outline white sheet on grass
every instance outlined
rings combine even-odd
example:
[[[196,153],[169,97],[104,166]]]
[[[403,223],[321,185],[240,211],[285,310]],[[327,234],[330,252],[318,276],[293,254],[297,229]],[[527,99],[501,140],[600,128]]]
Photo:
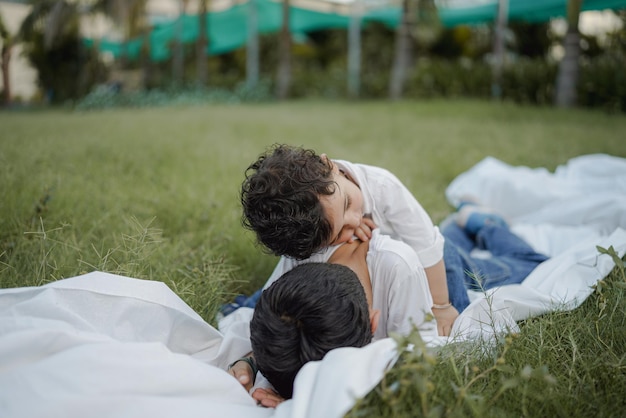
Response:
[[[206,323],[163,283],[140,280],[97,272],[38,287],[0,290],[0,417],[152,417],[161,416],[192,417],[340,417],[380,381],[385,370],[395,359],[393,340],[382,340],[361,349],[347,348],[333,350],[323,361],[308,363],[297,377],[293,399],[274,409],[258,408],[243,388],[224,371],[227,364],[250,350],[248,323],[252,310],[242,308],[222,322],[221,333]],[[516,326],[514,321],[554,309],[571,309],[579,305],[592,291],[591,286],[610,272],[614,265],[609,256],[597,254],[596,245],[608,248],[611,244],[623,257],[626,247],[626,160],[604,155],[590,155],[571,160],[553,173],[541,168],[513,167],[489,157],[451,182],[446,194],[451,203],[456,204],[464,195],[472,195],[505,215],[516,230],[538,249],[553,256],[532,273],[524,283],[491,290],[488,298],[473,293],[473,302],[454,324],[455,338],[487,338],[500,329]]]

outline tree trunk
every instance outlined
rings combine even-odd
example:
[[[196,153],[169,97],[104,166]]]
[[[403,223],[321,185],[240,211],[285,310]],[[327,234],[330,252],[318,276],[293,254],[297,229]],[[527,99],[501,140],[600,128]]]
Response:
[[[185,15],[187,0],[179,0],[179,15],[175,30],[175,39],[173,47],[172,68],[172,80],[175,85],[182,86],[184,77],[184,46],[182,41],[183,21]]]
[[[151,28],[146,26],[143,36],[144,42],[141,54],[143,73],[143,90],[149,90],[152,86],[152,81],[153,67],[151,55],[151,45],[150,38]]]
[[[200,0],[199,19],[199,35],[197,41],[196,48],[197,70],[197,84],[202,87],[206,87],[208,75],[208,66],[207,64],[208,54],[207,50],[209,41],[208,36],[208,19],[207,10],[208,12],[207,0]]]
[[[124,70],[127,66],[127,61],[128,61],[126,49],[128,41],[131,39],[131,29],[133,25],[132,20],[133,15],[131,11],[132,6],[132,2],[120,0],[115,0],[109,4],[111,15],[116,16],[122,28],[123,33],[123,37],[120,54],[116,63],[120,70]]]
[[[0,58],[0,71],[2,72],[3,88],[3,95],[0,104],[10,105],[11,99],[10,69],[10,62],[13,43],[13,39],[5,25],[2,15],[0,15],[0,39],[2,42],[2,46]]]
[[[2,101],[3,105],[8,106],[11,104],[11,95],[10,72],[10,62],[12,50],[12,44],[10,40],[4,40],[2,48],[0,65],[2,70],[3,90],[3,94]]]
[[[580,43],[580,36],[578,28],[579,18],[583,0],[568,0],[568,27],[563,46],[565,54],[559,65],[556,86],[555,104],[559,107],[569,108],[575,106],[577,101],[577,94],[576,90],[577,86],[579,67]]]
[[[492,84],[491,88],[492,94],[492,98],[499,100],[502,98],[502,74],[505,62],[505,43],[504,34],[508,20],[508,12],[509,0],[499,0],[498,5],[498,11],[495,28],[494,45],[494,61],[492,67]]]
[[[259,47],[258,24],[258,9],[256,0],[248,0],[248,29],[246,55],[246,83],[249,88],[255,88],[258,82],[259,74]]]
[[[348,95],[352,98],[358,98],[360,94],[361,51],[361,22],[362,16],[361,1],[355,1],[351,6],[351,13],[348,34],[348,78],[347,82],[348,86]]]
[[[389,96],[391,100],[396,100],[401,99],[409,66],[412,60],[412,41],[411,32],[414,21],[413,4],[419,0],[403,0],[402,7],[402,13],[401,20],[396,31],[395,50],[394,59],[389,87]]]
[[[282,15],[282,24],[280,36],[279,57],[277,80],[277,88],[276,93],[278,99],[283,100],[288,98],[291,79],[291,36],[289,24],[290,4],[290,0],[283,0]]]

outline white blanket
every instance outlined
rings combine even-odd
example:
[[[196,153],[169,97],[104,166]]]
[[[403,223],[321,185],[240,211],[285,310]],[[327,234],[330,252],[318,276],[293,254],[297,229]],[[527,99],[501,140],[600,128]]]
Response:
[[[0,417],[152,417],[165,416],[188,417],[340,417],[380,381],[385,370],[395,359],[395,344],[389,339],[379,341],[361,349],[345,348],[332,351],[321,361],[307,364],[298,375],[293,398],[274,410],[256,406],[246,391],[224,371],[226,365],[250,350],[247,324],[251,311],[242,307],[221,324],[222,333],[209,326],[164,284],[94,272],[39,287],[0,290]],[[626,250],[626,160],[602,155],[575,158],[552,173],[544,169],[512,167],[489,157],[453,181],[446,192],[450,202],[455,205],[464,195],[471,195],[502,212],[517,231],[538,249],[553,256],[532,273],[524,283],[492,290],[487,297],[474,293],[474,301],[455,323],[455,338],[488,338],[501,329],[516,326],[514,321],[554,309],[571,309],[579,305],[592,291],[592,285],[607,275],[614,265],[609,256],[597,254],[596,245],[608,248],[611,244],[622,257]]]

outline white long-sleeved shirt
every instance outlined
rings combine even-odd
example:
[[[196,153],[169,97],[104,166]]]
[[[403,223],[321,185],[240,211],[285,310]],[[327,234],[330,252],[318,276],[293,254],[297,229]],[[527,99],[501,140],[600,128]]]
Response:
[[[437,227],[433,225],[431,218],[411,193],[397,177],[387,170],[382,168],[363,164],[357,164],[342,160],[333,160],[338,166],[352,177],[359,187],[363,195],[363,206],[364,214],[369,214],[381,233],[410,245],[421,265],[426,268],[433,266],[443,258],[443,251],[444,239]],[[311,258],[303,260],[298,260],[282,256],[267,283],[273,282],[285,273],[300,264],[310,262]],[[333,247],[329,247],[321,251],[322,257],[329,258],[325,253],[334,251]],[[319,253],[311,257],[317,257]]]
[[[433,302],[424,268],[416,258],[412,249],[405,243],[392,239],[388,236],[382,235],[380,230],[376,228],[373,232],[366,258],[367,265],[371,280],[373,299],[373,308],[381,311],[377,329],[374,334],[375,340],[387,337],[392,332],[407,335],[411,330],[413,324],[418,328],[422,336],[437,336],[436,320],[426,321],[428,313],[433,319],[431,308]],[[314,255],[305,262],[327,262],[339,246],[333,246],[327,251]],[[267,281],[265,288],[269,287],[277,279]],[[289,259],[284,258],[279,261],[279,265]]]
[[[443,258],[443,247],[444,239],[437,227],[433,225],[431,218],[414,196],[394,174],[383,168],[361,164],[356,164],[342,160],[333,160],[337,165],[351,176],[359,187],[363,195],[364,214],[369,214],[382,233],[407,244],[414,250],[423,266],[427,268],[433,266]]]

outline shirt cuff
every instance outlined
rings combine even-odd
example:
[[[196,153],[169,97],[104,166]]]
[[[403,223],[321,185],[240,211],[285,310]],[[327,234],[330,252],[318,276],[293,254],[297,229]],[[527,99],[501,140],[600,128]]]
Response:
[[[431,246],[422,250],[417,253],[419,259],[421,263],[424,268],[428,268],[433,266],[443,259],[444,243],[444,238],[437,226],[435,226],[435,240]]]

